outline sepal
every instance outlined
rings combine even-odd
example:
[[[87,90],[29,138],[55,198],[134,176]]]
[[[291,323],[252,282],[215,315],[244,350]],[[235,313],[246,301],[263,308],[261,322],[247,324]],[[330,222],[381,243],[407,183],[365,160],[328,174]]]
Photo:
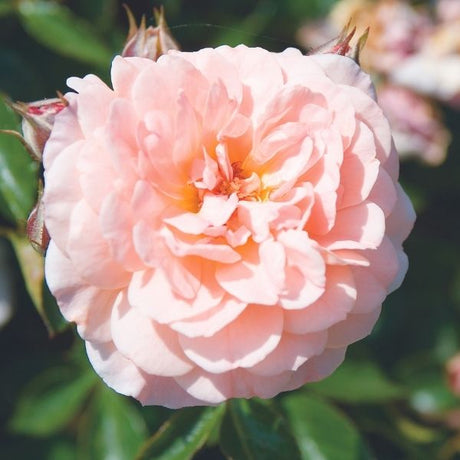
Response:
[[[167,25],[164,15],[164,9],[154,9],[154,14],[157,27],[146,27],[146,20],[144,15],[142,18],[139,26],[137,26],[134,16],[129,8],[125,6],[129,22],[129,29],[128,36],[121,55],[124,57],[141,57],[151,59],[155,61],[162,55],[167,53],[170,50],[178,50],[179,46],[172,36]]]

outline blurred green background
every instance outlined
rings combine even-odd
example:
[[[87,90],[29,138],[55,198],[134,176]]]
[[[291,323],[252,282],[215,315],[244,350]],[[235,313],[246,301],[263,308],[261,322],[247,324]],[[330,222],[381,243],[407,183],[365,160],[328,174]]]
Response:
[[[88,365],[82,342],[58,315],[53,299],[41,286],[38,256],[30,252],[24,239],[24,223],[35,199],[38,170],[17,140],[0,133],[0,248],[4,257],[3,285],[12,287],[13,318],[0,330],[0,459],[105,460],[142,458],[181,459],[260,458],[298,458],[318,460],[391,459],[447,459],[460,457],[460,400],[448,390],[444,363],[460,349],[460,116],[453,108],[443,107],[443,116],[453,138],[445,164],[432,169],[413,160],[401,164],[401,181],[414,202],[418,217],[415,229],[405,245],[411,265],[403,286],[385,301],[382,315],[371,337],[350,347],[345,364],[330,378],[271,401],[232,402],[224,409],[189,409],[176,412],[157,407],[144,408],[106,388]],[[127,18],[120,2],[114,0],[46,1],[0,0],[0,92],[14,100],[30,101],[54,96],[57,90],[66,92],[65,81],[68,76],[95,73],[107,81],[110,61],[122,47],[127,30]],[[220,0],[164,0],[166,15],[172,33],[186,51],[209,46],[244,43],[277,51],[296,44],[296,30],[307,21],[326,15],[333,0]],[[153,20],[152,8],[161,3],[140,0],[127,2],[138,20],[145,13],[150,24]],[[0,101],[0,128],[18,129],[20,120]],[[155,435],[157,429],[173,415],[173,422]]]

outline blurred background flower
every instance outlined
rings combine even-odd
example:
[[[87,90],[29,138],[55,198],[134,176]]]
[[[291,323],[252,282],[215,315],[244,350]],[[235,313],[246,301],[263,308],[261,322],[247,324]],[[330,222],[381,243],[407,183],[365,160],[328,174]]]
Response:
[[[305,24],[298,32],[298,39],[306,47],[314,47],[336,35],[350,20],[360,34],[368,26],[370,30],[367,42],[360,59],[361,64],[374,78],[380,102],[386,113],[394,130],[395,143],[402,158],[415,157],[432,166],[438,165],[444,161],[450,139],[444,124],[438,104],[442,102],[457,107],[459,103],[460,79],[460,29],[458,0],[440,0],[432,4],[419,2],[415,4],[402,0],[342,0],[335,4],[328,16]]]
[[[391,12],[393,23],[372,13],[371,22],[380,21],[375,37],[369,36],[369,49],[393,46],[389,57],[369,68],[380,87],[381,104],[385,105],[385,88],[390,88],[388,105],[401,120],[393,122],[394,133],[415,131],[420,136],[403,135],[413,154],[401,164],[401,179],[419,214],[415,228],[405,246],[411,263],[404,285],[385,301],[381,317],[372,335],[349,349],[345,363],[328,379],[272,401],[233,401],[222,409],[172,411],[159,408],[144,408],[100,385],[75,337],[75,331],[64,323],[42,280],[41,260],[25,240],[25,221],[36,200],[38,167],[16,139],[0,133],[0,220],[13,292],[14,314],[0,331],[0,459],[121,459],[144,458],[171,458],[171,454],[197,459],[246,458],[248,452],[256,458],[263,451],[266,458],[280,458],[279,451],[288,458],[363,459],[454,459],[460,452],[459,398],[450,391],[445,363],[460,350],[460,180],[460,123],[456,93],[460,79],[457,69],[459,0],[434,2],[384,2],[384,7],[370,6]],[[95,73],[108,81],[108,63],[123,47],[129,22],[119,0],[0,0],[0,92],[15,100],[30,101],[56,97],[56,90],[66,91],[65,80],[69,75]],[[339,33],[342,23],[332,24],[330,12],[338,8],[333,0],[223,0],[214,4],[204,0],[165,0],[166,15],[171,31],[184,50],[194,50],[207,46],[244,44],[280,51],[289,46],[307,46],[304,24],[327,23],[326,41]],[[395,69],[404,69],[407,56],[428,61],[433,54],[437,60],[427,69],[454,69],[437,72],[412,73],[408,82],[394,78],[387,62],[399,62]],[[0,107],[0,129],[19,129],[20,120],[1,100]],[[146,13],[147,25],[153,24],[152,1],[138,0],[129,3],[137,20]],[[395,50],[393,36],[384,30],[392,30],[404,48]],[[371,66],[372,58],[362,54],[363,64]],[[395,20],[397,11],[404,11],[404,18]],[[150,438],[163,425],[162,435]],[[431,83],[437,78],[449,84]],[[173,416],[173,424],[162,425]]]

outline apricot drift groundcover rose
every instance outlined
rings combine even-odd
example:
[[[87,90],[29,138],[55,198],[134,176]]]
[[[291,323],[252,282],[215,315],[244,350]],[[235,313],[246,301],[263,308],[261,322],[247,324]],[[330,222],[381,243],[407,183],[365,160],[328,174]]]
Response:
[[[77,324],[93,366],[109,386],[146,404],[160,404],[170,407],[215,404],[233,397],[268,397],[329,375],[342,362],[347,345],[369,334],[378,317],[385,295],[400,284],[408,266],[401,245],[413,223],[413,209],[398,183],[398,160],[387,121],[378,107],[370,79],[351,58],[330,54],[305,56],[292,48],[278,54],[256,48],[224,46],[190,53],[171,51],[157,60],[115,57],[112,67],[112,89],[93,75],[67,80],[74,91],[64,95],[69,105],[58,113],[44,152],[45,184],[44,199],[45,221],[51,240],[46,256],[46,279],[65,317]]]

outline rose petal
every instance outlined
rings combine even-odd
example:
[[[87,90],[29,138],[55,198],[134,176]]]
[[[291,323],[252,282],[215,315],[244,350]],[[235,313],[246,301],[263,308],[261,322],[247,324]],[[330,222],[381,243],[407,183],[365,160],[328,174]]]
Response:
[[[380,306],[367,313],[363,314],[351,314],[343,321],[333,326],[329,330],[328,347],[337,348],[341,348],[361,339],[370,334],[380,314],[381,309]]]
[[[177,334],[168,328],[158,324],[142,314],[139,310],[131,307],[127,301],[127,294],[121,294],[113,310],[111,325],[114,344],[122,354],[145,372],[164,377],[170,377],[185,374],[194,368],[184,355],[178,343]]]
[[[256,248],[247,248],[244,254],[243,260],[230,264],[221,265],[216,268],[216,280],[223,289],[240,300],[247,303],[254,303],[268,305],[274,305],[278,301],[279,287],[273,284],[272,275],[276,270],[268,269],[260,263],[260,256]],[[281,258],[276,259],[281,263]]]
[[[354,306],[356,299],[357,293],[351,270],[345,266],[328,266],[326,274],[326,284],[323,295],[314,303],[303,309],[286,311],[284,316],[285,320],[284,327],[287,332],[298,334],[303,334],[325,330],[335,323],[345,319]]]
[[[65,254],[70,228],[70,216],[74,208],[81,199],[81,191],[77,176],[75,174],[75,165],[83,142],[78,142],[71,145],[60,153],[60,155],[53,161],[52,166],[45,171],[45,181],[49,184],[45,189],[43,197],[46,227],[52,239]]]
[[[209,286],[203,282],[199,287],[195,297],[191,300],[181,297],[175,294],[163,270],[159,269],[154,269],[143,272],[136,272],[133,276],[128,291],[128,295],[129,303],[134,307],[140,309],[143,313],[162,324],[164,324],[198,315],[214,307],[220,303],[224,295],[224,291],[209,281]]]
[[[301,386],[306,382],[313,382],[321,380],[329,376],[343,361],[345,357],[346,347],[341,348],[327,348],[324,352],[317,356],[315,356],[310,359],[294,373],[292,375],[290,382],[286,385],[285,390],[294,390]]]
[[[171,322],[170,327],[183,335],[189,337],[210,337],[235,320],[246,308],[247,304],[239,301],[228,296],[226,296],[216,307],[190,318],[186,318],[181,321]]]
[[[322,331],[309,334],[298,335],[286,333],[283,334],[280,342],[273,352],[268,355],[265,359],[247,370],[254,374],[271,378],[271,376],[280,374],[285,371],[295,371],[308,360],[313,356],[318,354],[323,351],[327,341],[327,331]]]
[[[107,385],[116,391],[127,396],[138,397],[142,390],[146,384],[146,380],[144,376],[136,366],[116,349],[113,342],[101,343],[95,343],[88,341],[86,343],[86,351],[91,364]]]
[[[74,208],[70,220],[70,229],[66,250],[75,268],[81,276],[86,281],[101,288],[113,289],[123,287],[129,282],[130,274],[123,269],[112,257],[108,244],[103,238],[101,232],[98,222],[97,216],[85,201],[80,201]]]
[[[262,360],[276,347],[280,340],[282,327],[282,313],[280,309],[275,307],[269,307],[250,305],[234,321],[211,337],[199,337],[191,338],[184,336],[179,337],[180,343],[186,355],[195,363],[207,371],[213,373],[220,373],[241,367],[251,367]]]
[[[77,323],[79,333],[84,339],[99,342],[106,342],[111,339],[110,322],[111,311],[119,292],[111,290],[102,290],[86,283],[78,276],[71,262],[59,249],[52,240],[47,250],[45,262],[45,274],[48,286],[55,296],[62,313],[66,319]]]
[[[385,231],[385,220],[383,212],[376,204],[369,202],[365,202],[356,206],[343,209],[338,212],[335,224],[332,230],[326,236],[316,238],[320,244],[330,250],[339,249],[376,249],[381,242]]]

